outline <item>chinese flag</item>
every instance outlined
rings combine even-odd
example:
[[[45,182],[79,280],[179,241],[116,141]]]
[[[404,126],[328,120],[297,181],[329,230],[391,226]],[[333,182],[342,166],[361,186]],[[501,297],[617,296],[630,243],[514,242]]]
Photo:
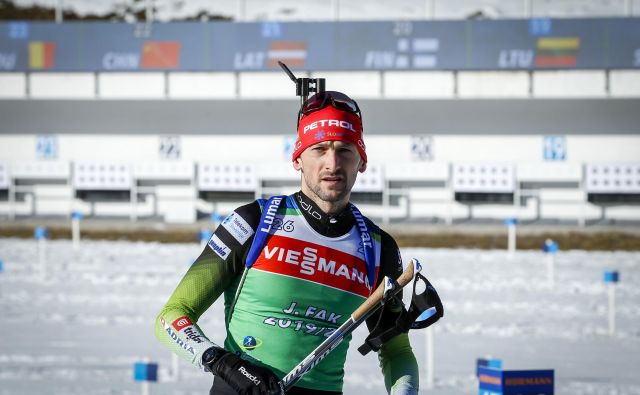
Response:
[[[29,63],[31,69],[48,69],[53,68],[54,64],[55,52],[55,44],[56,43],[52,42],[33,41],[29,43]]]
[[[143,50],[141,66],[144,69],[174,69],[178,67],[181,43],[177,41],[146,41],[143,46]]]

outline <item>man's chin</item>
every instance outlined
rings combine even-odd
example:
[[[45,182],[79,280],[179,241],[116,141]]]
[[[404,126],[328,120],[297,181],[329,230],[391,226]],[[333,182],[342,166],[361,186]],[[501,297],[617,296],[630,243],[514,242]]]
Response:
[[[329,202],[336,202],[340,201],[347,195],[347,191],[343,188],[323,188],[316,194],[323,200]]]

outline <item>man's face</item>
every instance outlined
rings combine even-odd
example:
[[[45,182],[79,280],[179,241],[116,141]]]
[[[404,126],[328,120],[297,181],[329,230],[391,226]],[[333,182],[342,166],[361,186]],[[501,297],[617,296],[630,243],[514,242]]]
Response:
[[[303,182],[310,191],[323,201],[330,202],[338,202],[348,197],[355,182],[358,171],[363,172],[366,168],[366,162],[362,161],[359,152],[353,144],[337,141],[326,141],[308,147],[294,163],[294,169],[302,171]]]

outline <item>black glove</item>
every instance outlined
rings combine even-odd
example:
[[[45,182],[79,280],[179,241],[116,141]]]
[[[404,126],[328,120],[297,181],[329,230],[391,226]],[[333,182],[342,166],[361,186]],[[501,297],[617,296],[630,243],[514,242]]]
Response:
[[[284,389],[280,386],[278,377],[273,372],[266,368],[255,365],[248,361],[241,359],[238,355],[227,352],[209,366],[209,370],[224,381],[240,395],[279,395],[284,394]]]

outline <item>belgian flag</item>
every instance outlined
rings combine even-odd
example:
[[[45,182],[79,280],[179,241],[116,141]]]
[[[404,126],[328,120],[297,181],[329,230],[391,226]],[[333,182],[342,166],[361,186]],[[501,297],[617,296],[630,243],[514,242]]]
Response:
[[[580,37],[546,37],[537,39],[535,65],[539,67],[576,67],[577,54],[580,47]]]
[[[29,44],[29,64],[31,69],[50,69],[54,67],[55,51],[55,43],[50,41],[31,41]]]

